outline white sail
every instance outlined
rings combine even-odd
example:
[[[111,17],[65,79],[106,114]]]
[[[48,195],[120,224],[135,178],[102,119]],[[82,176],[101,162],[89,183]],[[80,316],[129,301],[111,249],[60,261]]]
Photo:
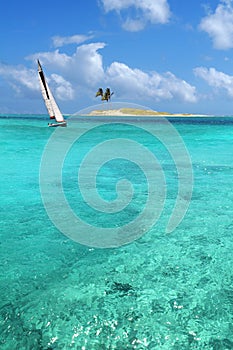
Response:
[[[38,72],[41,89],[42,94],[50,119],[56,119],[56,120],[58,123],[65,122],[64,118],[61,112],[60,111],[58,106],[53,96],[45,78],[45,77],[40,63],[38,59]]]

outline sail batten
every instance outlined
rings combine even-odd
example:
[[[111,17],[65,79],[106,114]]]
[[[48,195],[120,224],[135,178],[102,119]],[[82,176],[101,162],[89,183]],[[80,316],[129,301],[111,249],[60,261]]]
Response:
[[[62,114],[54,98],[46,80],[43,70],[39,61],[38,59],[38,73],[40,84],[42,96],[49,115],[50,119],[54,119],[59,123],[63,123],[62,126],[65,126],[66,123]],[[49,126],[53,126],[55,125],[51,125]]]

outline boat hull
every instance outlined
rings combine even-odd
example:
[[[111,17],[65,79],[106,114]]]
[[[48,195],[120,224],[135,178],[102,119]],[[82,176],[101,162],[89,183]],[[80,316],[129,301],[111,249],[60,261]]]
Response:
[[[59,123],[48,123],[48,126],[51,127],[59,127],[57,126],[63,127],[67,127],[67,123],[66,122],[63,122]]]

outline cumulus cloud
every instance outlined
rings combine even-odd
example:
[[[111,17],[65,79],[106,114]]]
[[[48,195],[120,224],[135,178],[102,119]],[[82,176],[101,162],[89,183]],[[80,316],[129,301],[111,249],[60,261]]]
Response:
[[[56,74],[52,74],[51,77],[52,84],[50,85],[55,85],[54,89],[56,94],[57,98],[64,101],[68,100],[72,100],[74,97],[74,90],[71,83],[63,78],[62,76]]]
[[[196,102],[197,100],[196,89],[185,81],[178,78],[173,74],[169,72],[162,74],[156,72],[146,73],[138,69],[133,69],[122,63],[115,62],[110,65],[106,72],[107,78],[111,85],[117,88],[119,97],[124,98],[126,95],[128,98],[141,99],[152,99],[157,101],[176,98],[186,102]]]
[[[38,78],[34,70],[19,66],[20,67],[16,67],[3,64],[0,64],[0,76],[4,77],[17,94],[26,96],[28,91],[35,92],[39,90]],[[74,91],[70,82],[66,81],[63,77],[57,74],[53,74],[47,77],[48,82],[52,88],[55,93],[56,97],[62,100],[72,100],[74,96]]]
[[[207,16],[203,18],[199,26],[200,30],[207,32],[212,39],[214,48],[219,49],[228,49],[233,48],[233,0],[221,0],[214,13],[211,13]]]
[[[25,96],[29,96],[33,93],[39,92],[39,84],[36,65],[37,59],[39,59],[43,67],[49,84],[56,98],[60,100],[67,101],[75,100],[81,94],[85,94],[89,90],[96,87],[99,82],[104,80],[104,75],[103,60],[98,51],[106,46],[104,43],[97,42],[78,46],[74,54],[70,56],[66,54],[62,53],[57,50],[50,52],[39,52],[29,56],[25,59],[32,61],[34,65],[34,69],[29,69],[22,66],[13,66],[2,64],[0,64],[0,75],[11,87],[17,95]]]
[[[222,72],[216,70],[215,68],[198,67],[194,69],[194,74],[199,77],[206,81],[208,85],[216,89],[220,89],[225,90],[230,97],[233,97],[233,76],[228,75]]]
[[[68,44],[79,44],[84,43],[84,42],[93,38],[93,35],[74,35],[72,36],[65,37],[59,36],[54,36],[52,39],[54,47],[61,47]]]
[[[35,74],[34,70],[25,68],[26,67],[20,66],[17,67],[4,64],[0,63],[0,76],[1,76],[7,80],[9,84],[13,87],[16,92],[20,94],[21,90],[20,86],[24,86],[28,89],[30,90],[34,90],[38,89],[36,88],[38,84]]]
[[[78,46],[76,50],[73,55],[69,56],[56,50],[52,52],[41,52],[29,56],[28,59],[35,61],[39,58],[43,66],[54,71],[59,71],[60,75],[64,76],[66,80],[70,81],[75,87],[82,86],[94,86],[98,81],[103,79],[104,74],[103,61],[102,56],[97,51],[105,47],[105,43],[99,42],[95,43],[85,44]]]
[[[94,86],[98,81],[103,80],[104,76],[103,60],[102,55],[99,54],[98,50],[105,47],[105,43],[97,42],[99,43],[94,43],[83,45],[77,48],[76,52],[72,59],[76,69],[82,77],[82,79],[87,85]]]
[[[148,22],[155,24],[159,23],[164,24],[168,22],[170,18],[171,14],[169,6],[166,0],[105,0],[101,0],[101,1],[106,12],[113,11],[117,12],[123,16],[125,15],[126,17],[123,21],[122,25],[125,30],[132,31],[137,31],[141,30],[145,27]],[[135,11],[129,11],[130,9]],[[134,14],[131,13],[134,12]]]
[[[15,67],[0,65],[0,76],[3,76],[15,89],[19,89],[26,96],[33,92],[39,91],[39,84],[36,67],[36,59],[40,59],[50,86],[56,98],[65,101],[79,101],[84,97],[88,97],[90,101],[94,96],[97,88],[101,86],[110,86],[115,93],[115,97],[119,99],[128,99],[137,101],[156,101],[177,99],[184,102],[188,102],[192,103],[197,101],[196,88],[169,72],[162,74],[155,72],[145,72],[137,68],[132,68],[120,62],[113,62],[108,66],[104,68],[103,58],[99,51],[105,47],[105,43],[98,42],[78,46],[75,52],[69,56],[56,50],[53,52],[41,52],[30,56],[26,59],[33,61],[34,69],[27,69],[23,67]]]

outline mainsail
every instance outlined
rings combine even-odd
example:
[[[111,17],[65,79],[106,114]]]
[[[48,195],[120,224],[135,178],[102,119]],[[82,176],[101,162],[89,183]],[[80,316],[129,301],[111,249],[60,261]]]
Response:
[[[66,122],[53,96],[45,78],[43,70],[39,61],[38,59],[38,72],[41,89],[42,94],[50,119],[54,119],[60,124],[49,124],[49,126],[56,126],[60,125],[62,126],[66,126]]]

